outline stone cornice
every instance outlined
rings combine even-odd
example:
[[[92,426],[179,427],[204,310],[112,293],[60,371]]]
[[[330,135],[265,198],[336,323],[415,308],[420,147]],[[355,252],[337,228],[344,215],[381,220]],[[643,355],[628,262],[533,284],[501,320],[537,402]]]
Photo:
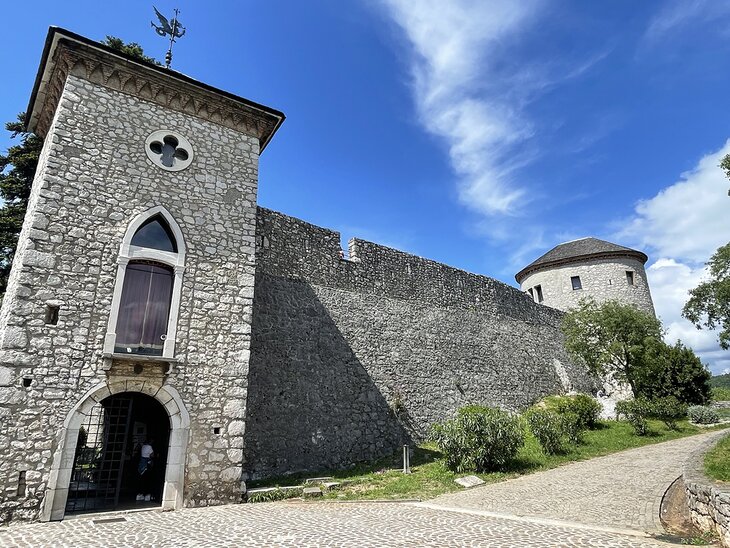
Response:
[[[258,138],[262,150],[284,120],[284,115],[279,112],[205,85],[178,73],[134,60],[100,45],[61,29],[51,29],[29,108],[28,129],[44,137],[51,124],[68,75],[73,75],[102,86],[152,102],[166,108],[201,118]]]

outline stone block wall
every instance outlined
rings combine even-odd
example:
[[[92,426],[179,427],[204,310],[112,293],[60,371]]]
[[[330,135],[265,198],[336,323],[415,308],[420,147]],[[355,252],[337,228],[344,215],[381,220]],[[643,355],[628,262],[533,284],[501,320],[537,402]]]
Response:
[[[709,439],[694,451],[685,463],[683,471],[683,479],[685,487],[685,494],[692,521],[702,531],[706,531],[716,533],[722,546],[730,548],[730,484],[712,480],[704,475],[704,455],[725,436],[721,434]]]
[[[0,319],[0,522],[35,518],[49,482],[52,457],[63,437],[63,422],[85,392],[100,383],[141,382],[172,386],[180,395],[191,418],[184,493],[185,505],[205,505],[239,500],[254,277],[256,200],[259,139],[194,116],[188,115],[70,74],[67,78],[47,136]],[[145,363],[140,374],[128,364],[102,356],[122,237],[131,221],[142,212],[159,205],[166,207],[182,229],[187,250],[176,344],[176,362],[171,368]],[[145,156],[145,138],[157,129],[173,129],[191,140],[196,158],[188,169],[175,173],[161,170]],[[43,315],[49,302],[60,307],[58,325],[46,325]],[[17,495],[17,477],[25,471],[25,496]]]
[[[594,379],[571,363],[563,347],[559,324],[563,313],[535,303],[527,295],[503,283],[356,238],[349,243],[349,260],[340,258],[340,234],[260,207],[257,222],[256,280],[245,440],[245,470],[249,478],[338,467],[392,453],[402,441],[425,437],[433,423],[450,417],[461,406],[476,402],[518,411],[544,396],[572,389],[591,391]]]
[[[644,266],[641,261],[630,257],[609,257],[581,260],[568,264],[550,267],[534,272],[521,281],[521,289],[526,292],[537,285],[541,286],[544,299],[543,304],[564,311],[577,306],[581,299],[590,297],[599,302],[614,300],[634,305],[647,313],[655,314],[654,308]],[[571,283],[571,276],[580,276],[582,289],[574,290]],[[626,271],[634,272],[634,285],[628,285]]]

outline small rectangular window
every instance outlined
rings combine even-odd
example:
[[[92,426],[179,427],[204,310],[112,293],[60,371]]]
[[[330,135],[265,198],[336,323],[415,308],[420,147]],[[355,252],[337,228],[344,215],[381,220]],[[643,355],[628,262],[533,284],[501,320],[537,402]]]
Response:
[[[50,325],[57,325],[59,316],[59,306],[53,305],[47,305],[45,313],[45,324]]]
[[[572,289],[574,290],[578,290],[582,289],[581,281],[579,276],[572,276],[571,279]]]
[[[634,272],[632,271],[626,271],[626,276],[628,285],[633,286],[634,284]]]
[[[536,285],[534,289],[536,293],[537,297],[537,301],[538,303],[542,303],[543,301],[543,293],[540,285]]]

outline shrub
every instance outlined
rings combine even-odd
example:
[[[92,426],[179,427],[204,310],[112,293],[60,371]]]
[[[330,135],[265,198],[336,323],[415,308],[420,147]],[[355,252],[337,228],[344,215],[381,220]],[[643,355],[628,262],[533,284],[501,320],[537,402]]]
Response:
[[[574,415],[574,420],[579,430],[592,429],[597,426],[602,408],[601,404],[589,396],[584,394],[579,394],[575,396],[567,396],[559,398],[556,402],[556,410],[563,415]]]
[[[536,408],[531,408],[524,415],[530,430],[540,444],[545,454],[551,455],[563,452],[565,451],[565,444],[566,430],[564,417],[553,411],[548,409]]]
[[[676,423],[687,416],[687,406],[679,401],[676,397],[672,396],[662,398],[658,398],[650,402],[650,412],[651,416],[664,422],[667,427],[673,430],[677,428]]]
[[[573,413],[566,413],[561,416],[564,433],[569,442],[576,445],[582,443],[585,429],[582,425],[581,418],[577,415]]]
[[[618,420],[622,415],[630,423],[637,435],[646,435],[649,431],[647,419],[651,414],[651,405],[649,401],[643,398],[637,398],[632,400],[625,400],[617,402],[616,407],[616,415]]]
[[[498,469],[514,458],[525,440],[525,431],[519,416],[513,416],[501,410],[483,406],[467,406],[459,410],[455,418],[433,427],[432,437],[446,458],[446,465],[455,472],[474,471],[485,471]]]
[[[687,411],[688,416],[691,421],[697,424],[710,424],[719,422],[720,418],[718,412],[713,408],[706,406],[690,406]]]

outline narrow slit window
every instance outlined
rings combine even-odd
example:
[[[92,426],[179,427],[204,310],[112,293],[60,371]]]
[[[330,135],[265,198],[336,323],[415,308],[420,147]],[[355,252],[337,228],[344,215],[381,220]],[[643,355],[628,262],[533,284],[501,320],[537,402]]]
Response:
[[[530,296],[534,301],[534,293],[532,288],[530,288],[529,287],[528,292]]]
[[[582,287],[581,280],[579,276],[572,276],[571,279],[572,290],[578,290],[582,289]]]
[[[537,298],[537,303],[542,303],[544,299],[543,298],[543,294],[542,289],[540,285],[538,285],[534,287],[534,288]]]
[[[26,493],[26,471],[20,471],[18,478],[17,493],[17,497],[24,497]]]
[[[634,272],[632,271],[626,271],[626,274],[627,282],[629,286],[633,286],[634,284]]]

